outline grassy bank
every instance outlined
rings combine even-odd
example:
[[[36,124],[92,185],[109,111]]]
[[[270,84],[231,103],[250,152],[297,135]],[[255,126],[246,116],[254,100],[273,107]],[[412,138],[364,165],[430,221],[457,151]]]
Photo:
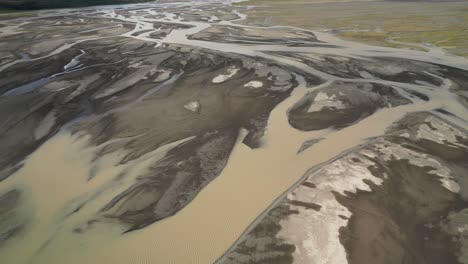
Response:
[[[248,22],[256,24],[275,24],[296,26],[316,30],[332,30],[340,37],[369,44],[376,45],[409,48],[421,48],[410,45],[405,45],[397,42],[420,44],[429,44],[439,46],[455,54],[468,57],[468,2],[380,2],[375,1],[369,2],[325,2],[318,0],[294,0],[290,1],[270,0],[251,0],[253,1],[242,2],[241,5],[255,5],[256,7],[247,11],[249,18]]]

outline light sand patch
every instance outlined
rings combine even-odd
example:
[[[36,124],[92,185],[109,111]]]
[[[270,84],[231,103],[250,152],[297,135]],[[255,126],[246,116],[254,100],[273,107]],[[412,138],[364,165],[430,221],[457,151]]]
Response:
[[[192,101],[184,105],[184,109],[185,108],[193,112],[197,112],[200,108],[200,103],[197,101]]]
[[[255,89],[263,87],[263,83],[259,81],[252,81],[250,82],[245,84],[244,87],[251,88],[251,89]]]
[[[343,102],[338,99],[337,99],[335,95],[329,96],[324,92],[319,92],[314,99],[314,101],[310,106],[307,111],[308,113],[321,111],[324,107],[331,108],[340,109],[344,109],[347,107],[346,106]]]
[[[295,263],[305,264],[310,263],[324,264],[333,263],[347,263],[346,253],[344,247],[340,244],[339,232],[340,228],[347,225],[348,221],[339,216],[349,218],[351,214],[348,209],[339,203],[335,198],[333,192],[337,192],[343,195],[347,192],[355,193],[357,190],[370,191],[370,187],[362,180],[368,180],[378,185],[382,183],[382,180],[372,175],[367,168],[375,163],[371,161],[354,154],[350,154],[323,167],[309,176],[305,181],[316,186],[313,190],[302,185],[298,187],[286,197],[291,200],[318,204],[322,207],[317,211],[298,206],[291,206],[291,210],[297,210],[299,214],[292,214],[288,217],[280,222],[282,228],[278,234],[279,237],[295,245],[296,249],[293,255]],[[351,158],[360,158],[361,163],[357,164],[352,161]]]
[[[229,72],[227,74],[223,74],[219,75],[214,78],[213,77],[212,83],[222,83],[229,79],[235,75],[237,74],[240,69],[235,67],[229,67],[227,71]]]

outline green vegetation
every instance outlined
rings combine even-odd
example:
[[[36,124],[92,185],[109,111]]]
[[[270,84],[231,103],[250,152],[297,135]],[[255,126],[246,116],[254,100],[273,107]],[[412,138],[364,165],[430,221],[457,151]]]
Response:
[[[11,10],[0,10],[0,23],[2,19],[3,20],[14,19],[18,18],[31,17],[37,16],[37,14],[33,12],[23,11],[25,10],[16,11],[12,12]],[[2,27],[2,24],[0,24],[0,27]]]
[[[56,8],[75,7],[80,7],[98,5],[119,4],[144,2],[149,0],[0,0],[0,9],[7,10],[21,10],[44,9]]]

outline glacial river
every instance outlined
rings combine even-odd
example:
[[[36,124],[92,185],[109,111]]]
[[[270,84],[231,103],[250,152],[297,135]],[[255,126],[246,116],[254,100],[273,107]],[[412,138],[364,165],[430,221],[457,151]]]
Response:
[[[323,44],[319,47],[296,47],[279,45],[226,43],[188,39],[189,36],[214,25],[255,28],[237,24],[240,20],[245,19],[240,10],[235,12],[241,16],[238,20],[209,22],[188,21],[165,11],[168,4],[150,4],[128,5],[124,8],[139,10],[137,14],[127,16],[114,12],[119,6],[101,7],[92,13],[87,12],[84,17],[111,18],[124,23],[133,24],[135,28],[121,36],[151,42],[156,46],[167,44],[177,44],[194,46],[219,51],[260,57],[298,68],[324,80],[324,84],[314,87],[307,87],[303,76],[296,75],[299,83],[290,96],[271,112],[262,148],[252,149],[241,143],[246,133],[242,132],[223,172],[197,195],[195,199],[179,212],[173,216],[157,222],[145,228],[121,235],[120,228],[107,225],[82,234],[72,234],[68,231],[79,222],[94,214],[106,201],[124,188],[124,186],[100,196],[82,213],[79,219],[56,225],[57,212],[61,210],[65,203],[87,192],[125,170],[131,170],[127,185],[151,164],[163,157],[169,150],[188,139],[169,144],[128,164],[114,165],[118,155],[126,153],[112,154],[99,160],[99,164],[93,164],[93,158],[98,146],[90,146],[86,136],[79,137],[63,130],[47,141],[25,160],[23,167],[6,180],[0,183],[0,193],[14,186],[21,186],[29,190],[29,194],[35,205],[34,223],[25,235],[0,250],[0,258],[2,263],[159,263],[214,263],[269,206],[297,183],[307,171],[335,158],[372,138],[383,134],[386,128],[409,112],[443,109],[454,113],[451,121],[468,129],[468,111],[449,89],[450,81],[441,76],[443,81],[441,87],[404,83],[365,78],[349,79],[325,73],[292,59],[273,55],[267,51],[310,52],[323,55],[337,55],[360,58],[381,56],[416,60],[446,65],[468,70],[468,61],[464,58],[448,55],[435,47],[427,52],[370,46],[345,41],[321,32],[313,32]],[[412,99],[413,104],[383,109],[355,124],[341,130],[322,130],[314,132],[305,132],[294,129],[288,124],[287,111],[308,92],[330,85],[336,81],[381,83],[394,87],[403,93],[403,89],[417,91],[428,96],[428,101]],[[161,40],[151,39],[150,34],[160,29],[154,27],[153,22],[184,24],[196,27],[174,30]],[[324,139],[299,154],[298,150],[305,141],[318,138]],[[88,169],[97,165],[96,180],[90,183],[80,180],[87,177]],[[170,4],[171,7],[192,5],[194,9],[203,9],[205,2]],[[231,3],[218,2],[220,8]],[[55,15],[69,10],[51,12]],[[65,179],[62,174],[72,175]],[[274,30],[281,27],[270,27]]]

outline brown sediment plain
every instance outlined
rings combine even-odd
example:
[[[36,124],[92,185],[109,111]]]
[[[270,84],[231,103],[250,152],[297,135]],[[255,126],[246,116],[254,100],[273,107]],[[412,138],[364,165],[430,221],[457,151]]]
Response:
[[[270,44],[277,45],[300,46],[314,46],[321,45],[314,34],[308,31],[302,31],[297,30],[293,31],[285,28],[280,28],[273,30],[266,28],[245,28],[234,26],[213,26],[198,33],[191,35],[189,39],[212,41],[219,42],[236,43],[249,44],[247,43],[256,44]]]
[[[183,2],[44,11],[35,16],[2,20],[0,75],[0,255],[7,263],[87,263],[102,262],[125,263],[212,263],[255,221],[240,240],[220,261],[243,262],[310,262],[309,258],[344,263],[358,253],[371,258],[371,252],[362,253],[364,242],[349,244],[365,222],[378,220],[362,217],[354,205],[374,201],[379,187],[390,193],[386,177],[400,178],[411,169],[437,180],[421,183],[440,192],[441,202],[409,220],[398,220],[389,206],[374,209],[402,228],[410,228],[421,217],[445,216],[448,221],[437,230],[438,255],[447,260],[457,257],[464,242],[445,243],[447,238],[452,239],[466,216],[460,209],[465,207],[464,167],[467,112],[467,63],[464,59],[443,54],[363,46],[341,41],[327,35],[294,28],[281,27],[261,28],[234,24],[243,17],[238,8],[226,3]],[[270,219],[260,212],[305,174],[311,167],[312,180],[303,182],[301,189],[292,188],[286,200],[269,212]],[[379,139],[386,129],[406,114],[419,111],[428,112],[411,114]],[[418,246],[415,260],[427,249]],[[391,167],[405,166],[396,176]],[[397,244],[406,246],[409,240],[399,240]],[[404,158],[414,163],[404,165]],[[408,193],[420,195],[412,188]],[[395,252],[412,252],[406,248]]]
[[[16,164],[61,126],[71,120],[85,114],[83,118],[68,125],[73,134],[83,130],[90,135],[93,144],[100,145],[107,142],[98,155],[102,155],[123,148],[130,153],[121,159],[122,164],[137,159],[162,145],[192,136],[198,137],[170,151],[167,158],[153,166],[146,175],[141,175],[133,186],[115,198],[103,208],[106,217],[115,217],[130,224],[130,229],[140,228],[174,213],[193,198],[196,192],[221,172],[236,140],[241,127],[250,131],[244,142],[252,147],[258,146],[257,139],[262,136],[266,118],[273,107],[287,96],[296,83],[292,74],[269,62],[262,64],[251,59],[238,56],[227,57],[185,47],[162,48],[156,49],[144,43],[113,38],[113,40],[88,41],[85,46],[78,44],[70,50],[70,54],[77,53],[82,49],[89,51],[78,58],[80,64],[87,65],[78,71],[66,71],[48,80],[39,93],[21,89],[29,80],[21,77],[28,75],[29,69],[17,64],[6,70],[3,87],[7,96],[3,98],[5,111],[17,108],[17,118],[9,117],[11,125],[5,124],[6,135],[11,135],[10,140],[3,142],[4,164]],[[52,58],[53,64],[38,72],[44,79],[55,74],[74,57],[62,53],[63,61]],[[237,69],[236,76],[218,82],[215,78],[231,69]],[[253,89],[245,85],[252,79],[262,83],[262,87]],[[6,151],[16,145],[16,155]],[[9,78],[9,72],[14,72],[18,79]],[[22,102],[27,102],[31,107],[22,108]],[[12,91],[13,84],[20,87]],[[255,72],[260,66],[262,73]],[[19,137],[23,132],[25,140]],[[45,65],[49,62],[40,60]]]
[[[389,58],[385,56],[379,57],[354,58],[347,56],[340,56],[339,48],[336,54],[322,54],[294,52],[271,52],[269,53],[285,56],[289,58],[293,58],[303,63],[328,74],[335,76],[354,79],[359,78],[364,78],[373,79],[377,78],[385,80],[401,82],[406,83],[440,85],[442,80],[435,75],[440,71],[443,71],[445,67],[435,64],[427,63],[420,61],[405,61],[399,58]],[[426,71],[421,71],[421,69],[426,69]],[[450,67],[448,72],[451,72]]]
[[[384,85],[367,83],[363,84],[355,83],[336,82],[328,87],[327,87],[310,92],[289,111],[289,121],[292,126],[300,130],[307,131],[326,129],[330,128],[339,129],[350,125],[373,114],[374,112],[383,107],[394,107],[410,103],[411,101],[402,96],[394,88]]]
[[[391,259],[397,263],[464,263],[466,251],[462,246],[465,234],[457,229],[457,233],[447,232],[446,227],[449,221],[449,215],[459,212],[467,207],[466,196],[467,147],[468,140],[457,128],[446,124],[443,120],[426,113],[421,113],[408,116],[388,131],[392,135],[388,137],[389,145],[384,141],[377,148],[391,148],[398,145],[408,153],[417,152],[421,153],[427,164],[418,164],[417,157],[399,157],[398,150],[390,154],[389,149],[382,150],[384,158],[391,157],[388,161],[382,163],[381,157],[375,157],[376,163],[368,169],[374,174],[385,181],[380,185],[370,184],[371,193],[359,191],[354,194],[337,195],[338,201],[349,209],[352,214],[347,227],[340,230],[340,238],[348,253],[349,263],[383,263]],[[439,141],[442,132],[449,137],[455,135],[455,138]],[[361,254],[370,250],[373,254]],[[443,188],[439,182],[443,181]],[[427,162],[433,162],[432,166]]]
[[[15,233],[19,232],[23,227],[24,223],[17,221],[17,212],[14,211],[19,207],[20,199],[21,199],[19,190],[12,190],[0,196],[0,215],[2,215],[0,222],[0,228],[3,232],[0,235],[0,247],[11,237],[15,236]],[[7,230],[6,232],[2,230]]]

